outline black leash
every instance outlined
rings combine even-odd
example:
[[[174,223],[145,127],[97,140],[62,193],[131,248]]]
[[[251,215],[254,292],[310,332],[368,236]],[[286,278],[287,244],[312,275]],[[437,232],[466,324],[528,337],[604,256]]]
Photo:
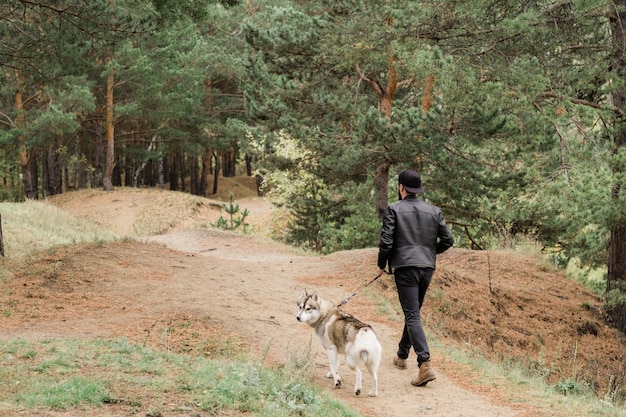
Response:
[[[381,274],[377,275],[364,286],[359,290],[350,295],[339,304],[336,306],[339,308],[346,304],[363,289],[370,285],[382,276],[382,272]],[[384,271],[383,269],[383,272],[389,275],[392,275],[392,272]]]

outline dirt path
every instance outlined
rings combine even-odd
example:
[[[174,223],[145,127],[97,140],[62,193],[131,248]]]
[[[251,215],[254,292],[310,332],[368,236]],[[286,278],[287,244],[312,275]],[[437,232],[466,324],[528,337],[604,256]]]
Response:
[[[12,297],[21,301],[11,317],[0,321],[0,333],[4,338],[87,337],[130,337],[136,340],[156,338],[163,344],[170,343],[157,324],[178,316],[205,318],[250,341],[255,349],[273,363],[283,363],[311,348],[318,371],[317,382],[342,401],[360,410],[363,416],[405,417],[411,416],[464,417],[521,417],[524,411],[496,403],[494,398],[465,390],[439,369],[436,351],[433,362],[439,378],[425,387],[415,388],[409,382],[417,368],[400,371],[391,364],[402,324],[382,320],[363,297],[349,303],[344,309],[374,326],[383,347],[383,359],[379,373],[379,397],[353,396],[354,376],[343,362],[341,368],[345,388],[333,389],[331,381],[324,377],[328,367],[326,356],[310,328],[295,319],[297,299],[303,288],[316,291],[329,300],[340,301],[354,290],[354,284],[343,281],[342,276],[357,264],[370,263],[376,254],[374,249],[322,256],[303,255],[259,235],[244,235],[204,228],[148,237],[144,243],[129,241],[96,246],[85,245],[57,252],[41,263],[51,265],[62,264],[62,270],[48,275],[44,283],[36,271],[23,277],[23,282],[15,282]],[[255,200],[255,213],[261,213],[259,202]],[[369,379],[364,377],[364,391],[369,387]]]
[[[257,246],[249,238],[208,231],[195,231],[160,236],[152,239],[172,248],[195,254],[212,272],[205,277],[198,276],[190,292],[204,294],[209,301],[209,311],[221,318],[230,330],[249,336],[252,331],[260,346],[270,346],[270,357],[278,362],[286,360],[293,351],[304,351],[311,343],[319,373],[319,382],[344,401],[361,410],[364,416],[404,417],[408,416],[469,417],[501,417],[518,415],[517,410],[492,404],[489,398],[477,395],[459,387],[439,371],[437,381],[420,388],[412,387],[409,382],[415,370],[398,371],[391,363],[397,343],[399,329],[369,320],[376,330],[384,350],[380,373],[380,392],[377,398],[355,397],[352,391],[354,376],[343,362],[341,366],[344,388],[337,390],[332,387],[332,381],[323,377],[328,369],[327,359],[310,327],[296,321],[296,300],[304,287],[318,291],[326,299],[339,301],[349,295],[338,280],[335,285],[311,286],[307,281],[312,278],[337,274],[355,261],[340,256],[316,257],[294,255],[278,245],[273,251],[265,245]],[[176,301],[184,304],[190,295],[177,294]],[[364,259],[371,258],[372,250],[358,252]],[[365,387],[369,386],[368,378],[364,378]],[[219,270],[224,264],[227,270]],[[350,311],[349,304],[344,309]]]
[[[360,410],[363,416],[403,417],[408,416],[469,417],[502,417],[520,415],[515,409],[494,404],[490,398],[475,394],[460,387],[439,370],[436,381],[418,389],[408,384],[415,370],[399,371],[391,363],[398,337],[399,325],[392,327],[372,319],[370,314],[363,313],[374,327],[383,346],[383,362],[380,369],[380,390],[378,398],[355,397],[352,392],[355,377],[344,364],[341,368],[345,387],[336,391],[324,376],[328,369],[327,359],[309,327],[296,321],[296,300],[303,288],[314,289],[328,299],[340,301],[349,293],[339,279],[324,285],[319,284],[326,277],[332,278],[355,262],[354,255],[348,259],[338,255],[327,257],[297,255],[281,245],[258,241],[253,237],[206,229],[151,237],[148,241],[161,243],[175,252],[158,245],[131,242],[105,245],[96,252],[92,249],[73,253],[77,264],[65,263],[66,273],[81,269],[72,287],[66,281],[48,282],[47,289],[55,293],[56,297],[44,296],[11,325],[11,320],[2,322],[0,332],[6,337],[107,337],[124,335],[149,338],[155,323],[180,314],[196,317],[209,317],[229,331],[253,340],[259,353],[267,348],[268,360],[274,363],[286,362],[293,354],[301,354],[311,347],[318,370],[318,382],[343,401]],[[372,251],[358,251],[359,256],[371,259]],[[78,291],[85,304],[75,300]],[[52,306],[42,300],[54,299]],[[370,382],[364,378],[365,390]],[[36,283],[23,284],[34,288]],[[349,304],[344,310],[351,312]]]

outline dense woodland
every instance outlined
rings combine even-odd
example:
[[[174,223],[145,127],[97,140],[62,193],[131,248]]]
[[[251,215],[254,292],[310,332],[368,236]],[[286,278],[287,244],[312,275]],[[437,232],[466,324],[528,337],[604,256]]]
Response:
[[[0,0],[0,199],[9,200],[38,199],[84,187],[164,187],[210,197],[216,190],[218,176],[257,175],[272,199],[292,212],[288,240],[322,252],[376,245],[383,209],[396,197],[397,172],[409,166],[423,173],[426,199],[442,208],[460,246],[478,249],[513,246],[519,239],[532,239],[553,251],[561,262],[577,258],[583,267],[607,267],[606,304],[608,315],[616,326],[626,330],[626,193],[622,190],[626,174],[626,0],[515,1],[511,0],[371,1],[343,0]]]

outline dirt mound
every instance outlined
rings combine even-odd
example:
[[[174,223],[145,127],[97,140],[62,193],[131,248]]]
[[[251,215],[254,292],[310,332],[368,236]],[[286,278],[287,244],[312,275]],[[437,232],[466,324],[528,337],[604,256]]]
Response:
[[[0,283],[0,305],[6,314],[0,320],[0,332],[5,338],[86,337],[126,337],[139,343],[183,352],[198,351],[210,355],[213,350],[227,348],[210,343],[214,334],[226,335],[235,343],[248,343],[262,351],[269,345],[267,360],[280,365],[290,353],[311,346],[316,353],[320,386],[331,386],[323,377],[328,364],[309,328],[295,321],[295,301],[303,288],[318,290],[325,298],[338,302],[368,282],[375,271],[376,248],[341,252],[326,256],[308,255],[265,238],[276,209],[260,197],[242,198],[237,202],[250,211],[250,222],[255,233],[245,235],[206,227],[222,214],[221,201],[204,199],[170,191],[125,189],[107,193],[93,190],[65,194],[48,200],[76,216],[92,219],[125,235],[143,236],[142,241],[126,241],[59,248],[39,255],[26,265],[11,265],[12,279]],[[624,338],[604,323],[601,300],[537,257],[508,252],[477,252],[453,248],[438,259],[438,267],[424,307],[424,321],[448,343],[495,360],[520,363],[551,381],[588,382],[601,397],[624,385],[626,353]],[[433,352],[438,381],[419,391],[407,384],[414,372],[398,371],[390,364],[402,326],[401,314],[378,311],[371,299],[388,299],[387,305],[398,306],[392,278],[385,275],[364,291],[373,297],[355,296],[343,309],[374,325],[384,349],[379,398],[354,398],[350,389],[328,390],[342,400],[359,409],[364,416],[426,415],[443,417],[462,416],[469,417],[559,415],[550,405],[534,399],[531,407],[522,393],[475,383],[476,373],[447,359],[439,352]],[[346,387],[353,376],[342,366]]]
[[[141,188],[118,188],[113,192],[107,192],[100,189],[87,189],[56,195],[47,199],[49,203],[65,210],[74,216],[81,218],[108,229],[120,237],[138,237],[155,235],[201,227],[210,227],[221,217],[227,219],[229,215],[223,206],[230,208],[229,193],[233,195],[233,207],[238,209],[234,216],[240,217],[247,208],[248,214],[245,220],[250,226],[248,231],[254,233],[267,231],[266,225],[274,208],[256,195],[254,178],[250,177],[237,177],[220,179],[220,192],[207,199],[182,192]]]
[[[590,384],[594,391],[607,396],[626,382],[626,341],[622,334],[607,325],[602,312],[602,300],[580,285],[572,282],[543,260],[532,256],[508,252],[490,251],[479,252],[455,249],[441,258],[432,290],[434,308],[429,309],[426,316],[431,325],[441,329],[449,341],[465,348],[478,351],[490,359],[519,362],[533,372],[541,374],[551,383],[565,383],[584,382]]]

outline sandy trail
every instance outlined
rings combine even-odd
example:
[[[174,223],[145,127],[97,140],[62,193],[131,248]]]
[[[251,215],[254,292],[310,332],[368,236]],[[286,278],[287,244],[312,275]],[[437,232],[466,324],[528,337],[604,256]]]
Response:
[[[228,328],[243,335],[254,336],[260,346],[268,346],[270,359],[277,362],[285,361],[295,352],[302,352],[311,346],[319,372],[318,382],[343,401],[361,410],[364,416],[404,417],[409,416],[470,417],[494,417],[519,416],[518,410],[494,404],[491,399],[471,392],[458,386],[442,372],[438,371],[437,380],[424,387],[412,387],[409,382],[417,368],[415,364],[407,370],[398,370],[391,363],[399,339],[400,324],[394,327],[368,320],[375,329],[383,347],[383,359],[379,372],[379,396],[375,398],[355,397],[352,391],[355,376],[342,361],[341,372],[344,383],[343,389],[332,389],[332,381],[323,377],[328,369],[327,358],[309,326],[297,322],[295,302],[304,287],[318,291],[324,298],[340,301],[350,294],[341,283],[312,287],[307,282],[311,277],[331,276],[350,266],[356,259],[343,259],[341,255],[325,257],[297,255],[278,245],[272,250],[266,246],[257,246],[252,238],[213,231],[195,231],[164,235],[149,239],[174,249],[194,254],[197,261],[206,265],[207,276],[196,276],[188,282],[186,290],[180,289],[172,301],[188,305],[189,295],[194,294],[193,300],[200,301],[198,308],[207,308],[212,317],[219,317]],[[357,253],[365,259],[372,259],[375,250],[364,250]],[[369,378],[364,374],[364,390],[369,388]],[[169,286],[162,291],[172,294]],[[343,308],[350,313],[350,304]]]

